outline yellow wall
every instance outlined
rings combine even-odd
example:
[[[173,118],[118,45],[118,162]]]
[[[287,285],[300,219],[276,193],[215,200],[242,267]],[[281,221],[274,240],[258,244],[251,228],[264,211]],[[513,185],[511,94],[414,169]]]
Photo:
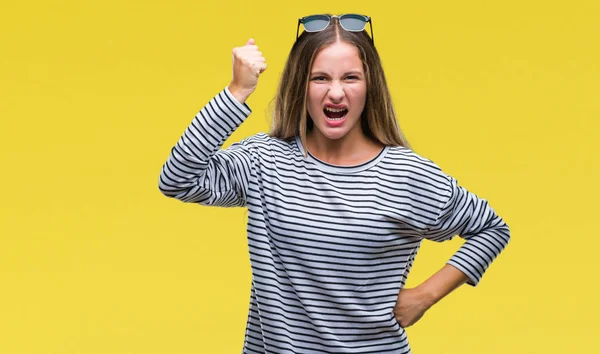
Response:
[[[599,164],[600,6],[596,0],[552,1],[304,1],[292,4],[275,1],[51,1],[4,2],[0,7],[0,250],[0,354],[48,353],[135,354],[240,353],[248,306],[250,272],[245,235],[245,210],[200,207],[164,198],[156,188],[159,171],[171,148],[197,111],[231,80],[231,49],[254,36],[269,65],[249,103],[255,112],[226,144],[268,129],[266,111],[295,34],[297,18],[306,14],[356,12],[373,16],[375,43],[381,54],[401,125],[416,151],[436,162],[468,189],[487,199],[512,228],[512,242],[485,274],[478,288],[463,286],[436,305],[408,331],[414,353],[596,353],[599,311],[597,278],[600,240],[597,229]],[[424,243],[407,284],[413,287],[438,270],[460,245],[461,238],[442,244]]]

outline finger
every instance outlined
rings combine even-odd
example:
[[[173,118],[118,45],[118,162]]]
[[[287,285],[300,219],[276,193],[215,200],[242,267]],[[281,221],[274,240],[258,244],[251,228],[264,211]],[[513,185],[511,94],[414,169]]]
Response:
[[[266,69],[266,65],[267,66],[265,61],[254,60],[248,63],[249,67],[250,67],[255,70],[259,70],[263,71]]]
[[[249,61],[254,62],[263,62],[267,60],[262,56],[252,55],[245,58],[246,59]]]
[[[267,64],[265,63],[260,63],[258,67],[259,67],[259,74],[263,73],[267,68]]]
[[[258,69],[266,69],[267,65],[265,61],[254,61],[250,63],[251,67]]]
[[[402,323],[402,320],[397,318],[396,319],[397,323],[402,327],[404,327]]]
[[[255,43],[254,39],[252,38],[251,38],[247,41],[246,45],[254,45]]]
[[[259,53],[258,46],[254,45],[247,45],[245,46],[240,48],[240,52],[249,54],[254,53]]]
[[[263,57],[262,53],[258,52],[259,51],[255,51],[249,50],[251,51],[244,51],[243,54],[246,57],[250,58],[254,58]]]

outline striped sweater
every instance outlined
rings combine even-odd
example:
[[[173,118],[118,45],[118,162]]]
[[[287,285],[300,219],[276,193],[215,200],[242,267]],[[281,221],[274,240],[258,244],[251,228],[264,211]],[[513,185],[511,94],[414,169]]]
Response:
[[[159,188],[164,195],[184,201],[210,206],[248,207],[247,237],[252,275],[249,309],[243,353],[412,353],[405,330],[400,326],[392,313],[399,292],[405,282],[423,239],[441,242],[459,235],[466,241],[447,262],[468,275],[468,285],[476,286],[491,263],[507,245],[510,235],[508,227],[487,202],[457,184],[457,180],[443,172],[436,164],[405,147],[387,146],[374,158],[360,165],[342,166],[329,164],[311,155],[306,156],[299,137],[283,141],[261,132],[221,149],[222,145],[251,112],[247,104],[239,104],[226,87],[201,109],[173,148],[160,173]]]

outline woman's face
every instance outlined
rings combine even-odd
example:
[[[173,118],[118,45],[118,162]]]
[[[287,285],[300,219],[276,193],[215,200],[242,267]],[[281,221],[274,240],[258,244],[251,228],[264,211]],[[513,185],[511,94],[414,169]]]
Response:
[[[344,42],[337,42],[322,49],[316,56],[310,73],[308,89],[308,112],[314,124],[313,132],[322,136],[327,139],[335,140],[362,133],[360,122],[361,115],[365,104],[367,88],[363,66],[358,50],[355,46]]]

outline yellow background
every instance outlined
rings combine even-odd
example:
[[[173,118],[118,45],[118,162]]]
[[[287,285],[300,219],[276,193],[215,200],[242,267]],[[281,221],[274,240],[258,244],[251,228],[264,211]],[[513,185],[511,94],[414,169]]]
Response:
[[[254,112],[226,144],[268,129],[267,110],[295,34],[297,18],[306,14],[357,12],[372,16],[374,33],[401,124],[415,151],[437,163],[468,189],[485,198],[510,225],[513,239],[475,288],[463,286],[434,306],[408,332],[414,353],[599,353],[599,257],[598,211],[600,87],[600,6],[598,1],[304,1],[293,3],[274,1],[5,1],[0,7],[0,188],[0,354],[59,353],[153,354],[240,353],[248,307],[250,272],[246,242],[244,209],[206,208],[162,197],[157,186],[159,172],[172,147],[198,110],[231,80],[231,49],[254,36],[269,65],[249,103]],[[447,243],[424,243],[406,286],[413,287],[441,268],[463,241],[459,238]]]

